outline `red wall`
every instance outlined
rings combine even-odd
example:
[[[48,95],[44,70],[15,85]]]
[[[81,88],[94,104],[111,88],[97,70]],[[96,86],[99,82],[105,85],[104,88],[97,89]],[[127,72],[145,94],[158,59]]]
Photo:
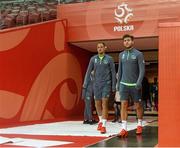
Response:
[[[67,30],[66,26],[67,22],[65,21],[55,21],[13,29],[2,31],[0,33],[0,65],[1,69],[0,76],[0,126],[13,123],[21,123],[27,121],[36,121],[48,119],[67,118],[69,117],[83,115],[83,102],[80,100],[83,77],[89,58],[90,53],[66,44],[67,39],[65,35]]]
[[[105,0],[101,1],[97,1],[85,3],[62,5],[64,4],[58,6],[58,17],[61,19],[68,19],[68,37],[69,35],[68,41],[71,42],[98,40],[117,39],[122,38],[122,35],[128,33],[132,34],[136,37],[151,37],[158,36],[158,24],[163,22],[172,21],[180,21],[180,8],[179,10],[180,5],[179,0],[175,0],[171,1],[167,0],[125,0],[119,1],[121,0]],[[132,9],[133,16],[129,18],[129,22],[127,24],[123,23],[124,24],[119,24],[115,19],[115,10],[120,14],[122,10],[118,10],[117,6],[122,4],[124,2],[127,4],[129,9]],[[134,31],[114,31],[114,26],[128,26],[130,25],[134,25]]]
[[[159,125],[158,146],[161,147],[173,147],[180,146],[180,135],[179,137],[180,131],[180,97],[179,99],[180,93],[180,59],[180,23],[168,23],[164,24],[160,24],[159,33],[159,120],[158,118]]]

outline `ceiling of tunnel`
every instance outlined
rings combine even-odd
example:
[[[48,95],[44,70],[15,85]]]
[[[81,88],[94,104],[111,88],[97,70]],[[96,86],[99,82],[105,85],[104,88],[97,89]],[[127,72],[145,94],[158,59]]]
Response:
[[[90,41],[74,42],[69,43],[73,45],[89,51],[92,52],[96,52],[96,46],[98,42],[103,42],[107,45],[108,49],[107,52],[117,52],[123,49],[124,48],[123,45],[122,39],[118,39],[114,40],[108,40],[94,41]],[[153,37],[149,38],[137,38],[133,41],[135,41],[135,45],[134,46],[138,49],[143,51],[144,50],[151,50],[158,49],[158,37]]]

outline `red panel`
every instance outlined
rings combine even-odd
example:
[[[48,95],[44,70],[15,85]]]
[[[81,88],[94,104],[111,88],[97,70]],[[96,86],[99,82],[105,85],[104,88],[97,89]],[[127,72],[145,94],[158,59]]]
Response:
[[[65,118],[82,115],[83,105],[82,101],[80,99],[83,76],[90,56],[89,52],[84,51],[78,48],[66,46],[66,21],[50,21],[50,22],[13,29],[1,31],[0,34],[0,67],[2,68],[0,74],[0,125],[29,121],[33,121],[49,119]],[[80,55],[83,58],[79,58]]]
[[[179,134],[180,130],[180,108],[179,110],[180,104],[180,100],[179,96],[180,96],[179,90],[180,86],[180,68],[179,70],[180,64],[180,41],[179,43],[180,37],[180,23],[171,23],[167,24],[164,24],[160,25],[159,34],[159,122],[159,138],[158,136],[159,141],[158,146],[166,147],[170,147],[180,146],[180,138]]]
[[[58,17],[61,19],[68,19],[68,37],[70,42],[83,41],[92,40],[113,39],[117,39],[121,38],[123,34],[128,33],[132,34],[137,37],[147,37],[158,36],[158,23],[162,22],[173,21],[180,21],[179,15],[180,13],[180,8],[179,10],[180,5],[179,0],[170,1],[154,0],[135,0],[137,1],[131,0],[122,1],[116,0],[106,0],[102,1],[97,1],[86,3],[63,5],[58,5]],[[129,22],[127,24],[123,23],[124,24],[119,24],[115,19],[115,11],[116,9],[119,15],[123,11],[116,6],[123,4],[125,2],[130,10],[132,8],[133,16],[129,18]],[[114,31],[114,26],[130,26],[133,25],[135,30],[131,31]],[[125,11],[125,14],[121,18],[123,19],[129,13]]]

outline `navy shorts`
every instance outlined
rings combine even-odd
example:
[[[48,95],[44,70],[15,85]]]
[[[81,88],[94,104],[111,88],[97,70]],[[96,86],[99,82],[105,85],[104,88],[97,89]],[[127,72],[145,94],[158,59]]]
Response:
[[[96,84],[93,85],[94,95],[94,99],[97,100],[101,100],[103,98],[109,98],[111,93],[111,82],[107,81],[109,82],[105,82]]]
[[[129,95],[133,100],[135,102],[141,102],[141,97],[142,97],[141,93],[141,89],[134,88],[136,87],[134,86],[128,86],[121,84],[120,85],[120,97],[121,101],[126,100],[130,99],[129,98]]]

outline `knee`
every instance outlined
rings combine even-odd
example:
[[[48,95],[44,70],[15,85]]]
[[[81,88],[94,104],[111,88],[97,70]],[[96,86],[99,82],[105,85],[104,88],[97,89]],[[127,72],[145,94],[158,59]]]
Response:
[[[128,107],[128,102],[123,102],[121,105],[122,110],[123,109],[127,109]]]
[[[106,103],[102,103],[102,108],[104,109],[108,108],[108,104]]]
[[[136,111],[137,110],[143,109],[142,108],[142,107],[141,103],[139,103],[135,104]]]

